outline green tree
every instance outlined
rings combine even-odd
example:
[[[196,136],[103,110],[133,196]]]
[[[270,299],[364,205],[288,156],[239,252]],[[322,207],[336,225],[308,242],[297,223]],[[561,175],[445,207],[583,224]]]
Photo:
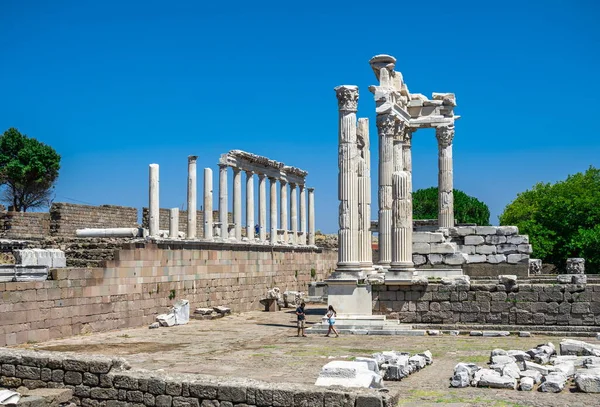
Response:
[[[489,225],[490,212],[488,206],[483,202],[474,197],[468,195],[460,190],[453,189],[454,203],[454,215],[458,223],[474,223],[478,225]],[[419,189],[413,193],[413,215],[414,219],[436,219],[438,216],[438,187],[431,187],[426,189]]]
[[[0,181],[5,187],[2,200],[14,207],[14,211],[24,211],[28,209],[48,206],[51,200],[51,196],[60,167],[60,156],[53,148],[42,143],[35,139],[22,134],[16,128],[9,128],[0,138]]]
[[[521,233],[529,235],[530,241],[533,246],[533,256],[564,270],[567,257],[584,257],[586,261],[586,273],[600,273],[600,170],[591,166],[586,172],[568,176],[566,180],[555,183],[538,183],[531,189],[517,195],[516,199],[507,206],[499,218],[501,225],[517,225]]]

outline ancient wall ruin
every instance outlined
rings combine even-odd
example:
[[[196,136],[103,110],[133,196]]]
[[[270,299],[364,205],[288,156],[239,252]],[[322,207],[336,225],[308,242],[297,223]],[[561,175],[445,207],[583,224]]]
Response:
[[[9,211],[7,212],[0,212],[0,237],[7,239],[38,239],[50,235],[50,214],[42,212],[17,212]]]
[[[260,308],[259,300],[265,297],[267,289],[277,286],[282,290],[298,290],[307,292],[308,282],[326,279],[335,266],[338,253],[311,248],[297,249],[237,244],[176,242],[169,244],[132,244],[116,253],[116,260],[108,261],[105,268],[57,269],[52,271],[53,280],[41,282],[16,282],[0,283],[0,346],[38,341],[90,332],[146,325],[154,321],[156,315],[167,311],[176,299],[189,299],[191,307],[206,307],[226,305],[236,312]]]
[[[520,284],[510,287],[500,284],[447,285],[431,283],[426,286],[373,286],[374,313],[392,315],[399,318],[400,322],[411,323],[439,323],[444,324],[467,323],[506,325],[530,325],[545,326],[550,325],[573,326],[600,326],[600,284],[575,285],[571,284]]]
[[[333,390],[321,387],[284,383],[271,384],[247,379],[217,378],[191,374],[177,374],[139,369],[131,370],[124,359],[99,356],[91,356],[9,349],[0,349],[0,386],[15,389],[22,385],[31,389],[47,387],[52,388],[71,388],[75,396],[70,401],[83,406],[148,406],[152,407],[201,406],[232,406],[327,407],[334,406],[357,407],[392,407],[398,404],[398,395],[369,389]]]

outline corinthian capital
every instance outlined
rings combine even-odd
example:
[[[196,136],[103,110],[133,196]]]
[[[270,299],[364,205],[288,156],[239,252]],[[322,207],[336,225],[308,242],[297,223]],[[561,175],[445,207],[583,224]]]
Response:
[[[396,120],[393,115],[385,114],[381,115],[377,115],[376,122],[379,134],[383,136],[388,136],[390,137],[395,135],[397,131],[397,127]]]
[[[335,88],[336,94],[338,101],[338,107],[340,111],[357,112],[358,92],[358,87],[353,85],[342,85]]]
[[[407,126],[403,134],[403,142],[405,146],[410,146],[411,144],[413,133],[417,130],[416,128],[412,128]]]
[[[440,127],[436,127],[436,137],[438,141],[438,145],[445,148],[452,144],[453,139],[455,130],[453,125],[448,126]]]

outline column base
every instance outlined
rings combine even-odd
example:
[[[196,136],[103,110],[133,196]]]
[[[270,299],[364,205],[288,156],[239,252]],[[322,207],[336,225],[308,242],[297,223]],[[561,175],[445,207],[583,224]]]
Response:
[[[328,305],[333,306],[338,314],[353,315],[372,315],[372,294],[370,285],[361,284],[357,284],[356,280],[352,281],[336,279],[328,279],[326,282],[328,286]]]

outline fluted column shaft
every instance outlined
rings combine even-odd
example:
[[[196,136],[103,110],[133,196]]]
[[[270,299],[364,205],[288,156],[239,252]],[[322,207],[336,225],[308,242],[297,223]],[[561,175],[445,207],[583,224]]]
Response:
[[[177,208],[171,208],[169,211],[169,238],[172,239],[177,239],[179,236],[179,209]]]
[[[338,249],[338,261],[336,270],[343,271],[360,271],[358,249],[359,245],[358,234],[359,215],[358,210],[358,175],[357,170],[358,164],[357,129],[356,117],[358,94],[358,88],[354,86],[340,86],[335,88],[336,94],[338,100],[339,116],[338,138],[339,146],[338,154],[339,176],[338,180],[339,216]]]
[[[242,236],[241,232],[242,228],[242,211],[241,174],[241,170],[237,168],[233,168],[234,177],[233,200],[233,209],[234,231],[234,236],[236,240],[240,241]]]
[[[298,229],[297,206],[297,188],[296,184],[290,183],[290,214],[291,230],[292,234],[290,240],[291,243],[295,245],[298,243]]]
[[[228,239],[228,201],[227,178],[227,166],[221,164],[219,167],[219,221],[221,224],[221,239]]]
[[[395,271],[405,270],[413,267],[412,256],[412,203],[410,198],[409,185],[409,173],[404,170],[403,161],[403,147],[402,134],[394,140],[394,170],[392,180],[392,198],[393,202],[392,215],[392,258],[390,270]]]
[[[445,228],[454,227],[453,188],[453,170],[452,147],[452,143],[454,135],[454,126],[436,128],[436,136],[438,140],[438,166],[439,170],[438,177],[438,226]]]
[[[204,213],[204,239],[213,239],[213,176],[212,169],[206,167],[204,170]]]
[[[389,267],[391,263],[392,249],[391,235],[392,223],[392,185],[393,163],[394,159],[393,154],[393,139],[396,125],[394,117],[390,115],[377,115],[377,125],[379,136],[379,187],[378,192],[379,210],[378,214],[379,226],[379,265],[385,267]]]
[[[358,119],[358,128],[357,132],[359,152],[358,173],[358,211],[359,217],[358,232],[359,250],[358,254],[361,267],[364,271],[368,271],[372,270],[372,249],[370,225],[371,213],[371,190],[370,167],[370,157],[369,124],[369,120],[365,118]]]
[[[411,150],[412,142],[412,136],[415,130],[416,129],[407,129],[406,134],[403,145],[403,170],[409,173],[409,191],[411,195],[411,202],[412,200],[412,148]]]
[[[270,184],[270,243],[273,245],[277,243],[277,180],[274,178],[269,178]]]
[[[259,174],[259,209],[258,213],[259,219],[259,238],[262,243],[266,240],[267,224],[267,212],[266,189],[266,176],[263,174]]]
[[[308,245],[315,246],[315,209],[314,192],[314,188],[308,188]]]
[[[149,213],[148,221],[149,229],[149,235],[152,237],[159,235],[159,164],[149,164],[149,205],[148,209]]]
[[[283,244],[288,242],[288,210],[287,187],[287,182],[283,180],[280,180],[280,226],[283,231],[282,239]]]
[[[195,239],[197,232],[197,217],[196,213],[197,209],[197,160],[198,156],[188,156],[188,176],[187,199],[187,239]]]
[[[301,237],[298,244],[307,245],[307,233],[306,210],[306,203],[305,188],[304,184],[299,186],[300,192],[300,203],[299,207],[300,213],[300,225]]]
[[[255,235],[254,225],[254,179],[253,181],[254,173],[251,171],[246,171],[246,235],[248,239],[253,240]]]

